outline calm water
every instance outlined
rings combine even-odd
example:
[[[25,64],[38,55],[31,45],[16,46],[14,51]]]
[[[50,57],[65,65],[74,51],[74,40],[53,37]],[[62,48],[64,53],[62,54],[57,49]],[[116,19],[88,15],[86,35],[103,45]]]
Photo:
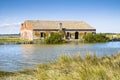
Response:
[[[96,53],[99,57],[100,55],[100,57],[105,55],[109,56],[113,54],[118,54],[116,53],[120,52],[120,42],[109,42],[107,43],[88,44],[83,44],[73,43],[69,44],[55,45],[50,45],[36,44],[20,45],[0,45],[0,70],[5,71],[16,71],[30,68],[34,68],[38,63],[48,62],[49,61],[53,61],[57,59],[58,59],[59,56],[63,54],[69,55],[78,54],[78,53],[82,55],[83,57],[86,53],[90,52],[88,53],[92,54]]]

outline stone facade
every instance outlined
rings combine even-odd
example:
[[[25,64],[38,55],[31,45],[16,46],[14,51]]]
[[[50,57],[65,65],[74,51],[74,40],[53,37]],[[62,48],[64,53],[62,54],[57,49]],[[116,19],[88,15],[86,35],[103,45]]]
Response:
[[[21,26],[20,32],[21,36],[21,39],[26,40],[33,40],[40,39],[44,39],[50,36],[52,33],[62,31],[63,35],[63,38],[66,39],[81,39],[83,35],[85,35],[87,33],[96,33],[96,29],[95,29],[86,23],[85,22],[65,21],[40,21],[36,20],[38,21],[25,21]]]

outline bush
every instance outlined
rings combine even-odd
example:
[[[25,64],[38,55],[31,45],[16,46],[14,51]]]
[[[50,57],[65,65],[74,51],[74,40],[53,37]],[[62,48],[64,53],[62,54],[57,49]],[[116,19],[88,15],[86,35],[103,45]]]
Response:
[[[85,35],[84,34],[83,39],[87,42],[93,43],[96,42],[105,42],[109,41],[109,40],[108,36],[107,38],[105,34],[95,34],[89,33]]]
[[[56,33],[52,33],[50,37],[49,37],[44,41],[48,44],[56,44],[63,43],[62,36],[63,35],[57,32]]]

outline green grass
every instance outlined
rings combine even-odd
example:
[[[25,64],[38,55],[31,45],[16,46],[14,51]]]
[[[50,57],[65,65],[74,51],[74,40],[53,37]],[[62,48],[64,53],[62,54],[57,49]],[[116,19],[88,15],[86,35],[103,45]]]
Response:
[[[0,38],[0,44],[45,44],[46,43],[45,40],[31,40],[33,41],[27,40],[23,40],[19,38]]]
[[[31,70],[27,70],[16,72],[10,73],[12,74],[5,72],[0,72],[0,79],[3,80],[120,80],[120,52],[119,54],[110,56],[111,57],[105,56],[104,56],[100,58],[95,55],[86,54],[85,59],[81,58],[81,56],[80,55],[68,56],[62,55],[57,61],[53,63],[44,64],[40,64],[35,68],[37,69]]]
[[[33,42],[34,41],[22,40],[19,38],[0,38],[0,44],[29,44]]]

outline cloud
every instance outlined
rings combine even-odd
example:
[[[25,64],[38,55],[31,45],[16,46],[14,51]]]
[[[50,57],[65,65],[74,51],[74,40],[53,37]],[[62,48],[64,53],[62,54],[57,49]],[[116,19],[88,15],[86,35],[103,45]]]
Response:
[[[20,23],[3,23],[5,24],[0,24],[0,34],[18,34],[20,29]]]
[[[16,26],[20,26],[21,23],[19,22],[17,23],[2,23],[1,22],[0,27],[11,27]]]

